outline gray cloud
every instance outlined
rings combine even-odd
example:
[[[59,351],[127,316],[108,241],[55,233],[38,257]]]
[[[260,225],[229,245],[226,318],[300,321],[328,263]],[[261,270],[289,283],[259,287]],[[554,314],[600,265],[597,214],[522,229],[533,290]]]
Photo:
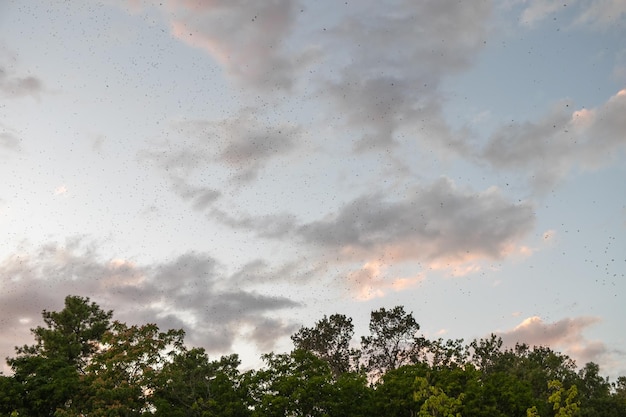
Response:
[[[4,125],[0,124],[0,149],[3,149],[12,151],[16,151],[20,149],[20,140],[16,133]]]
[[[296,226],[296,216],[287,213],[258,216],[251,216],[247,215],[235,216],[228,213],[222,210],[216,209],[211,210],[211,217],[216,220],[233,228],[254,231],[258,236],[268,238],[282,238],[292,234]]]
[[[516,123],[501,127],[490,137],[479,158],[486,161],[498,169],[515,169],[528,174],[534,186],[541,191],[554,185],[567,174],[576,169],[594,169],[611,163],[619,153],[624,151],[626,143],[626,120],[623,116],[626,112],[626,90],[622,90],[598,108],[572,111],[573,104],[567,101],[561,102],[546,116],[536,122]]]
[[[5,68],[0,66],[0,92],[6,97],[11,97],[16,98],[29,95],[35,97],[37,97],[43,90],[43,84],[39,78],[32,76],[20,77],[13,74]]]
[[[281,296],[270,296],[240,288],[234,289],[227,282],[228,278],[215,260],[206,254],[186,253],[168,262],[151,265],[138,265],[129,260],[113,259],[104,260],[99,257],[96,246],[81,239],[69,239],[65,245],[50,244],[17,252],[0,261],[0,275],[4,277],[2,294],[0,298],[1,311],[0,330],[6,336],[0,344],[3,357],[13,355],[13,345],[33,342],[28,330],[39,324],[41,311],[61,308],[64,296],[71,294],[89,296],[104,308],[114,310],[116,318],[131,324],[153,322],[164,328],[185,328],[189,344],[204,347],[214,352],[227,352],[237,338],[244,337],[262,346],[269,347],[266,333],[247,330],[258,326],[265,329],[272,328],[275,342],[279,336],[287,336],[294,325],[270,316],[279,309],[297,307],[297,303]]]
[[[390,201],[380,193],[361,196],[343,206],[338,212],[323,219],[303,224],[294,216],[286,213],[273,215],[255,216],[244,215],[236,216],[217,209],[211,210],[212,218],[231,227],[250,231],[261,237],[282,239],[287,238],[298,240],[349,261],[362,257],[393,258],[397,261],[408,260],[426,261],[445,260],[463,261],[479,258],[501,258],[514,251],[519,241],[531,231],[535,222],[534,208],[528,203],[514,204],[506,200],[496,188],[480,192],[459,189],[450,180],[443,178],[428,185],[414,187],[404,199]],[[255,270],[263,265],[253,264]]]
[[[388,201],[379,194],[360,197],[344,206],[335,216],[300,226],[297,234],[307,242],[344,253],[379,257],[384,256],[392,257],[397,260],[408,259],[429,261],[446,259],[465,260],[480,257],[500,258],[506,255],[518,241],[534,227],[534,215],[532,206],[528,204],[511,204],[496,189],[477,193],[457,189],[448,179],[441,179],[428,186],[416,187],[411,194],[398,201]]]
[[[200,186],[194,186],[189,184],[184,180],[180,178],[172,177],[172,186],[175,191],[183,200],[191,202],[194,209],[200,211],[207,209],[210,205],[220,198],[221,192],[212,188]]]
[[[439,86],[444,77],[468,67],[483,44],[486,34],[486,23],[490,16],[492,5],[489,0],[469,3],[455,3],[430,0],[418,2],[394,1],[374,14],[366,7],[359,7],[356,12],[349,11],[333,30],[334,35],[324,49],[330,55],[324,65],[334,64],[339,66],[328,83],[327,90],[337,109],[351,127],[361,128],[366,130],[356,144],[357,150],[366,150],[389,146],[395,142],[395,132],[404,127],[413,128],[417,125],[429,133],[436,128],[439,141],[448,141],[452,135],[442,123]],[[347,64],[344,57],[351,57]]]
[[[230,172],[230,180],[238,184],[253,181],[262,169],[273,159],[281,157],[291,152],[296,146],[301,130],[293,125],[261,121],[263,112],[253,108],[247,107],[242,109],[233,117],[218,121],[197,120],[174,123],[172,129],[185,138],[179,142],[168,141],[160,143],[153,149],[144,151],[139,157],[153,161],[171,177],[175,186],[184,199],[199,198],[205,201],[218,196],[203,187],[189,186],[189,178],[213,164]]]

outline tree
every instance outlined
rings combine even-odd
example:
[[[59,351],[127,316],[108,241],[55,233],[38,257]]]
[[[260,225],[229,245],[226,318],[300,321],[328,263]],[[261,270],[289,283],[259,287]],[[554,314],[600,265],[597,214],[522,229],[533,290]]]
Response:
[[[328,363],[308,351],[302,350],[295,350],[288,354],[272,354],[262,355],[267,367],[247,374],[249,393],[249,406],[252,410],[252,416],[275,417],[291,416],[296,417],[324,417],[331,416],[362,417],[377,414],[371,412],[371,391],[363,374],[349,372],[341,374],[338,378],[334,378]]]
[[[374,412],[369,415],[378,415],[390,417],[413,417],[419,408],[419,405],[414,395],[415,391],[414,383],[417,378],[425,377],[429,374],[430,370],[427,364],[423,363],[417,363],[419,364],[407,365],[389,371],[382,375],[377,381],[375,385],[374,396]]]
[[[371,335],[362,338],[361,342],[363,355],[366,361],[366,369],[375,376],[379,376],[390,370],[396,369],[401,366],[418,362],[425,359],[428,341],[417,335],[420,327],[413,317],[411,313],[405,313],[403,306],[397,306],[390,310],[383,308],[371,312],[369,327]]]
[[[576,385],[572,385],[569,389],[565,390],[562,383],[556,379],[548,383],[548,387],[551,392],[548,401],[553,405],[553,409],[555,413],[555,417],[573,417],[577,415],[580,407],[580,401],[577,400],[578,392]]]
[[[22,387],[19,402],[22,406],[18,411],[22,414],[33,416],[48,416],[70,405],[74,396],[83,389],[82,380],[86,368],[100,347],[100,343],[104,334],[110,326],[111,311],[106,312],[86,297],[69,296],[65,298],[64,309],[59,312],[51,312],[44,310],[42,314],[46,327],[39,326],[32,330],[36,344],[29,346],[16,347],[17,357],[6,359],[14,373],[13,379]]]
[[[0,374],[0,416],[8,416],[20,409],[22,409],[23,404],[20,402],[23,397],[23,390],[21,385],[14,378]]]
[[[340,314],[334,314],[328,318],[325,316],[311,328],[302,327],[298,332],[291,336],[295,349],[305,350],[310,352],[328,363],[335,378],[353,369],[358,357],[358,351],[349,347],[354,333],[354,327],[352,323],[352,319]]]
[[[442,338],[430,342],[429,351],[431,355],[432,367],[445,368],[460,366],[463,366],[466,362],[469,356],[468,348],[463,343],[463,339],[448,340],[444,343]]]
[[[462,417],[460,412],[464,395],[462,393],[457,397],[449,397],[441,388],[431,386],[426,378],[422,377],[417,377],[414,383],[415,388],[414,397],[416,401],[421,403],[417,417]]]
[[[266,364],[266,368],[247,375],[250,389],[250,406],[253,410],[252,416],[276,417],[289,416],[301,416],[320,417],[329,415],[328,405],[330,398],[330,388],[332,381],[332,375],[328,363],[320,359],[308,351],[296,350],[288,354],[277,354],[271,353],[262,356]]]
[[[470,347],[474,350],[471,359],[473,364],[484,372],[489,372],[491,369],[497,362],[502,353],[502,339],[494,334],[491,334],[489,339],[474,340],[470,343]]]
[[[600,415],[605,416],[622,416],[618,411],[620,407],[617,397],[611,394],[611,385],[608,380],[600,375],[600,369],[598,365],[590,361],[579,371],[577,384],[580,397],[580,415],[583,417]]]
[[[241,417],[250,416],[250,411],[246,406],[246,392],[242,382],[242,376],[237,369],[241,362],[236,354],[221,357],[218,361],[210,362],[207,353],[201,348],[193,348],[189,350],[185,349],[175,355],[170,363],[166,363],[156,378],[153,397],[153,403],[156,409],[153,416],[184,417],[201,417],[206,416]]]
[[[73,404],[64,415],[70,416],[85,415],[96,417],[127,416],[140,416],[145,412],[153,409],[152,397],[159,372],[176,352],[182,350],[184,333],[182,330],[170,330],[162,333],[154,323],[140,326],[131,326],[115,321],[110,330],[103,335],[102,341],[104,348],[94,356],[87,369],[86,381],[87,385],[84,395]]]

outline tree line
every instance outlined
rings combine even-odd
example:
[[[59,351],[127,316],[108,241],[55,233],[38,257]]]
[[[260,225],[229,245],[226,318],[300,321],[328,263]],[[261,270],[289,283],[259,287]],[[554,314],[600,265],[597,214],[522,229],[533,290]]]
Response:
[[[16,347],[15,356],[6,359],[13,375],[0,375],[0,416],[107,416],[230,417],[341,416],[456,417],[460,416],[497,417],[597,416],[626,417],[626,377],[619,377],[614,383],[601,375],[597,364],[590,362],[579,369],[571,358],[547,347],[518,344],[513,347],[503,347],[502,340],[494,335],[465,344],[463,340],[426,339],[418,333],[420,328],[414,317],[400,306],[370,312],[369,335],[361,337],[359,349],[354,347],[354,328],[351,318],[338,314],[323,317],[312,327],[301,327],[291,338],[295,349],[288,353],[267,353],[262,356],[264,364],[260,369],[241,371],[238,354],[232,354],[211,360],[203,348],[186,346],[182,330],[161,330],[155,324],[129,325],[113,320],[113,311],[104,311],[87,297],[68,296],[60,312],[42,311],[44,325],[31,329],[35,344]]]

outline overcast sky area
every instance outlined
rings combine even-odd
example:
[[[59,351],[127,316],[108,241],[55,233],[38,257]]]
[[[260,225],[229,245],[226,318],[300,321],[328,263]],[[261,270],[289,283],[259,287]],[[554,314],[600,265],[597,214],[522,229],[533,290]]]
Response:
[[[594,360],[606,376],[626,375],[626,4],[623,0],[378,1],[110,0],[53,1],[9,0],[0,2],[0,357],[14,356],[13,346],[33,342],[29,329],[41,324],[41,310],[61,310],[66,295],[87,296],[128,324],[156,323],[163,328],[185,328],[189,345],[205,347],[213,358],[236,351],[247,366],[258,366],[260,353],[290,351],[289,335],[329,314],[340,313],[353,317],[357,336],[366,335],[371,310],[399,305],[412,312],[426,337],[473,340],[496,332],[509,346],[518,341],[549,346],[574,358],[579,366]]]

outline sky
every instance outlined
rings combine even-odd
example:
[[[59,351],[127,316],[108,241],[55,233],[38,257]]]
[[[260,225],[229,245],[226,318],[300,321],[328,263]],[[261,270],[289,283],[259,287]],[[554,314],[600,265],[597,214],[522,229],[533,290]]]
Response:
[[[353,318],[356,340],[366,334],[370,311],[401,305],[416,318],[425,337],[473,340],[497,334],[508,344],[547,345],[574,358],[579,366],[593,360],[611,380],[626,373],[626,2],[620,0],[333,1],[143,0],[4,0],[0,10],[0,357],[14,356],[14,346],[34,343],[29,329],[42,324],[41,310],[61,310],[66,295],[86,296],[128,324],[156,323],[162,328],[185,328],[188,345],[205,347],[212,357],[237,352],[247,367],[260,366],[260,353],[290,351],[290,334],[336,312]]]

